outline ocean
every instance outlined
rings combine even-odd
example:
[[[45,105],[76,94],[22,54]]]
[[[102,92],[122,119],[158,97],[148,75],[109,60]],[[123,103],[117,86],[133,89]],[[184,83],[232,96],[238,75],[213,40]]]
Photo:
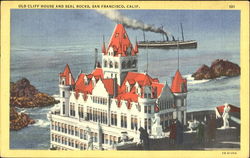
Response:
[[[99,61],[101,58],[102,32],[105,32],[105,37],[110,37],[116,23],[109,23],[103,30],[94,28],[96,32],[90,31],[91,36],[82,36],[81,42],[77,43],[67,43],[53,45],[53,42],[49,41],[50,45],[40,44],[33,44],[32,42],[28,45],[16,44],[16,39],[12,41],[11,52],[10,56],[11,60],[11,81],[16,81],[24,77],[30,80],[31,84],[35,86],[40,91],[51,95],[58,94],[58,73],[62,72],[66,64],[69,64],[75,79],[80,70],[86,73],[90,73],[94,67],[94,49],[98,48],[99,52],[98,57]],[[190,76],[203,64],[210,66],[213,61],[217,59],[226,59],[235,63],[240,64],[239,42],[236,37],[226,36],[220,36],[220,38],[213,38],[218,36],[218,32],[210,33],[206,34],[205,30],[199,30],[199,37],[194,34],[193,38],[189,33],[189,39],[194,39],[198,41],[198,49],[179,49],[180,61],[179,69],[182,75],[188,79],[188,96],[187,100],[188,106],[188,111],[212,110],[217,106],[225,103],[229,103],[236,106],[240,106],[240,77],[223,77],[211,80],[195,80]],[[46,115],[52,106],[41,108],[29,108],[31,109],[20,108],[16,109],[26,113],[37,122],[19,131],[10,131],[10,149],[40,149],[49,150],[49,123]],[[147,63],[147,53],[149,58],[148,65],[148,74],[159,79],[161,83],[166,83],[171,87],[171,79],[174,75],[178,67],[178,63],[177,56],[178,50],[150,49],[139,49],[138,64],[139,72],[145,72]],[[127,29],[128,34],[133,44],[135,40],[133,32],[139,32],[135,30]],[[17,27],[16,23],[11,35],[13,38]],[[106,46],[109,39],[106,39]],[[35,38],[35,35],[29,35]],[[150,38],[150,33],[147,37]],[[24,27],[21,23],[20,26]],[[71,41],[69,39],[65,41]]]

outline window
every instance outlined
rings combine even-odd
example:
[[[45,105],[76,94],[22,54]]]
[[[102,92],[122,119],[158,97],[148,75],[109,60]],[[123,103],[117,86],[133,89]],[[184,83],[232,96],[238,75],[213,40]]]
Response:
[[[105,144],[108,144],[108,136],[109,135],[105,134]]]
[[[79,128],[75,127],[75,136],[79,136],[78,129]]]
[[[72,126],[68,125],[68,134],[71,134],[71,127]]]
[[[52,125],[52,130],[56,129],[55,128],[55,122],[53,120]]]
[[[58,124],[58,131],[62,130],[61,129],[61,126],[60,128],[61,124],[59,122]]]
[[[65,129],[65,133],[67,133],[67,125],[65,123],[64,127]]]
[[[138,129],[138,125],[136,116],[131,116],[131,129],[134,130],[134,129],[137,130]]]
[[[118,62],[115,62],[115,68],[118,68]]]
[[[110,61],[109,66],[111,68],[113,68],[113,63],[114,62]]]
[[[147,113],[147,106],[144,106],[144,113]]]
[[[131,61],[128,61],[127,66],[127,68],[131,68]]]
[[[79,104],[78,107],[79,118],[83,118],[84,116],[83,112],[83,108],[82,105]]]
[[[148,126],[147,118],[145,118],[144,121],[144,127],[146,131]]]
[[[80,139],[83,139],[83,129],[80,129]]]
[[[104,67],[107,67],[107,62],[108,61],[104,60]]]
[[[126,67],[126,62],[124,60],[122,63],[122,69],[125,69]]]
[[[135,68],[137,64],[137,60],[133,60],[132,64],[132,68]]]
[[[51,137],[52,141],[54,141],[54,134],[52,134]]]
[[[75,116],[75,104],[74,103],[70,103],[70,116]]]
[[[121,127],[126,128],[127,128],[127,116],[124,114],[122,114],[121,117]]]
[[[65,114],[65,102],[62,103],[63,105],[62,113]]]
[[[63,90],[62,92],[62,96],[64,99],[65,95],[65,92]]]
[[[148,106],[148,113],[151,114],[151,106]]]

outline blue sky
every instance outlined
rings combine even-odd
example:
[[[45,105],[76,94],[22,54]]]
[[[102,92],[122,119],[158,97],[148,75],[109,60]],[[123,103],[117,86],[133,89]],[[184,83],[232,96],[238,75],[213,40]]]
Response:
[[[52,46],[78,45],[87,44],[99,45],[102,41],[102,35],[105,35],[107,41],[110,36],[116,23],[101,15],[94,10],[48,10],[44,9],[30,10],[26,9],[24,10],[11,10],[11,46],[16,47],[22,46],[26,47],[39,46],[37,47]],[[240,21],[240,11],[234,10],[235,11],[229,10],[119,10],[124,15],[142,21],[148,24],[152,24],[156,26],[164,25],[164,28],[177,37],[175,38],[181,37],[179,26],[181,22],[183,24],[185,37],[187,39],[194,39],[198,41],[202,41],[205,43],[210,43],[211,46],[221,41],[228,43],[235,44],[235,47],[239,47],[239,43]],[[127,29],[131,41],[134,42],[136,37],[140,40],[142,37],[142,31],[138,30]],[[161,39],[161,35],[153,33],[146,33],[147,38],[154,39]]]

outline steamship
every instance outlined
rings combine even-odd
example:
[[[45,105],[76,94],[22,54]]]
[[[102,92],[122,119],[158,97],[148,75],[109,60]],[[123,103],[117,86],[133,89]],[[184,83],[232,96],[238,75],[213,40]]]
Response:
[[[145,33],[143,30],[143,33],[144,41],[139,41],[138,43],[138,47],[141,48],[154,48],[171,49],[179,48],[184,49],[190,49],[197,48],[197,41],[195,40],[184,40],[184,34],[183,32],[182,23],[181,26],[182,40],[176,40],[172,34],[172,40],[170,40],[168,34],[164,33],[162,33],[163,40],[161,41],[146,41],[145,37]]]

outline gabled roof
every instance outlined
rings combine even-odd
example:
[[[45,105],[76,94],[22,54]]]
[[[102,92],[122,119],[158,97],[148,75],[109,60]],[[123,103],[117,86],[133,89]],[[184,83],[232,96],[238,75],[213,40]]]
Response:
[[[102,81],[104,85],[105,88],[110,95],[114,95],[114,86],[115,82],[114,84],[114,79],[110,79],[112,78],[108,79],[102,79]]]
[[[63,72],[58,75],[61,77],[65,77],[65,83],[66,81],[65,85],[74,85],[75,83],[74,78],[71,72],[70,68],[68,64],[66,64],[66,65]]]
[[[177,70],[174,77],[172,81],[171,89],[173,93],[183,93],[187,92],[187,80],[183,78],[180,72],[178,71],[180,70]]]
[[[122,56],[126,56],[128,55],[126,53],[127,49],[131,49],[131,54],[132,56],[138,53],[138,45],[136,49],[133,49],[133,47],[130,41],[126,31],[123,25],[121,24],[117,24],[111,37],[107,50],[105,50],[105,44],[103,44],[102,51],[105,54],[107,54],[109,48],[112,47],[115,53],[114,56],[118,56],[119,53]]]
[[[159,80],[151,78],[148,74],[141,73],[135,72],[128,72],[124,80],[122,85],[125,85],[126,81],[128,81],[130,85],[134,85],[137,82],[141,87],[144,86],[148,86],[152,84],[153,82],[157,82]]]
[[[164,84],[156,82],[153,82],[152,84],[152,88],[153,88],[157,96],[156,95],[157,98],[161,95],[163,87],[164,87]]]
[[[93,76],[97,79],[104,78],[104,76],[102,68],[98,68],[98,67],[94,70],[93,70],[91,74],[88,75],[87,74],[88,78],[92,78]]]

